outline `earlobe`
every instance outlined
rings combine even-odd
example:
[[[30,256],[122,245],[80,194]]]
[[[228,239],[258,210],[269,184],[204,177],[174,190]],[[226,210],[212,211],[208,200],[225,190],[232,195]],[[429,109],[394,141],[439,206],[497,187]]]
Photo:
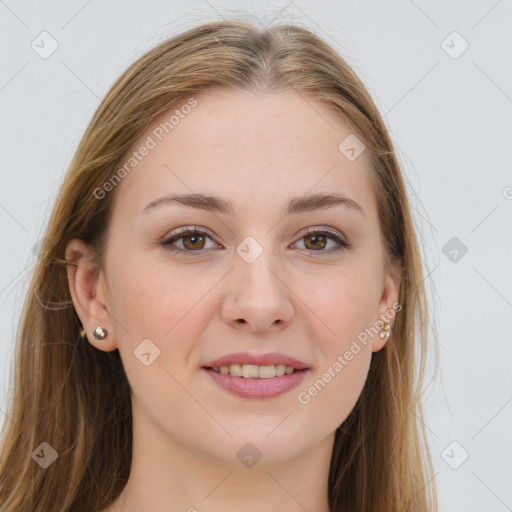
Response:
[[[398,260],[392,265],[386,278],[378,309],[378,317],[376,320],[375,325],[378,330],[378,335],[374,337],[372,344],[372,352],[376,352],[382,349],[392,337],[395,318],[398,311],[400,287],[403,269],[402,264],[402,260]]]
[[[71,295],[75,310],[83,325],[83,330],[80,334],[96,347],[105,351],[116,350],[117,346],[113,333],[111,318],[107,308],[107,297],[105,289],[104,274],[94,261],[94,253],[91,247],[82,240],[74,239],[67,244],[65,254],[68,282]],[[101,337],[93,334],[98,327],[109,335]]]

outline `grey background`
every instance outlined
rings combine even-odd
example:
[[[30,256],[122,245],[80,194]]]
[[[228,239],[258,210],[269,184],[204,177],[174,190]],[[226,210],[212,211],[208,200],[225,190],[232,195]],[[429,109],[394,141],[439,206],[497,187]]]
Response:
[[[426,282],[434,297],[434,315],[440,342],[441,369],[427,390],[425,420],[433,454],[442,512],[501,512],[512,508],[512,379],[511,375],[512,249],[512,175],[508,150],[512,136],[511,1],[414,1],[319,2],[117,1],[47,2],[0,0],[0,105],[1,155],[0,220],[2,228],[0,291],[0,417],[5,409],[7,388],[14,347],[14,332],[35,259],[34,248],[40,239],[59,186],[86,125],[98,103],[125,67],[158,41],[204,20],[246,11],[267,21],[303,22],[340,51],[365,83],[385,118],[410,185],[417,221],[423,234]],[[44,60],[30,45],[40,44],[44,30],[59,44],[55,52]]]

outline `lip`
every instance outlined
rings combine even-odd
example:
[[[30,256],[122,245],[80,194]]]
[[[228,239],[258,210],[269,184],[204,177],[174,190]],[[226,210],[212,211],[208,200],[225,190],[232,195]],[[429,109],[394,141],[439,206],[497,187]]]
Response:
[[[292,357],[279,353],[269,353],[258,355],[247,353],[233,353],[210,362],[203,365],[203,368],[209,368],[225,366],[229,366],[232,364],[248,364],[262,366],[273,365],[283,365],[292,367],[296,370],[302,370],[309,369],[306,364]]]
[[[234,377],[229,374],[223,374],[214,372],[211,368],[202,368],[201,370],[210,376],[219,387],[235,395],[243,398],[260,399],[274,398],[294,388],[300,384],[309,370],[305,369],[296,371],[290,374],[286,374],[282,376],[265,379]]]

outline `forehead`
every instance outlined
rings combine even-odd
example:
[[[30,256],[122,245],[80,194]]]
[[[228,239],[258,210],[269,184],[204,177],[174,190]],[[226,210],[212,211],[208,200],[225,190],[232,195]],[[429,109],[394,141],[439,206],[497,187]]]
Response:
[[[353,130],[323,103],[304,94],[293,91],[268,93],[215,90],[202,92],[160,115],[133,145],[128,156],[138,152],[137,160],[116,191],[116,203],[140,211],[151,201],[168,193],[206,193],[229,198],[236,203],[262,197],[268,205],[271,198],[276,198],[338,191],[369,207],[372,200],[367,156],[364,151],[358,158],[350,160],[343,152],[344,142],[354,136]]]

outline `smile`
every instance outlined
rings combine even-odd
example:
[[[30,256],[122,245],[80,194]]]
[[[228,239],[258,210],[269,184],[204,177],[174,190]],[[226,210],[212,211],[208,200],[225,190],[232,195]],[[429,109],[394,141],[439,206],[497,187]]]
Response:
[[[226,375],[228,374],[234,377],[239,377],[255,379],[265,379],[277,377],[294,373],[296,371],[293,367],[277,364],[279,365],[269,365],[261,366],[250,364],[233,364],[228,366],[212,367],[212,371]]]

